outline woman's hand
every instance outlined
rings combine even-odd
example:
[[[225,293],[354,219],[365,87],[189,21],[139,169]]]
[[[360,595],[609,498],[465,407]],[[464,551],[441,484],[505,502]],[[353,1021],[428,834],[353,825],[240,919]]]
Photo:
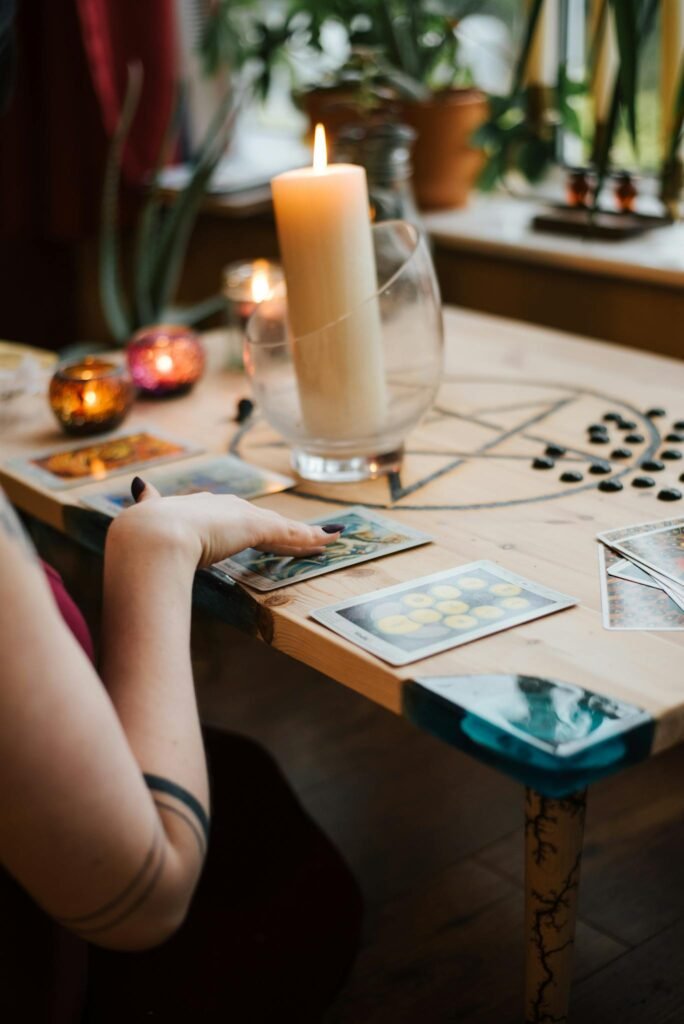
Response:
[[[155,488],[136,477],[131,488],[137,503],[119,515],[109,529],[117,536],[133,536],[145,545],[172,544],[177,552],[179,544],[198,567],[206,567],[249,547],[284,555],[295,556],[320,554],[326,546],[337,539],[343,527],[336,530],[309,525],[292,520],[232,495],[217,495],[204,492],[190,495],[161,497]]]

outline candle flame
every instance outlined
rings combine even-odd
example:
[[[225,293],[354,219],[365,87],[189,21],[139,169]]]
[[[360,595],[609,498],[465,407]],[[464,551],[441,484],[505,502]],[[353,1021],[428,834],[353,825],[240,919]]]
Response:
[[[89,406],[93,406],[97,400],[97,396],[94,390],[87,390],[84,392],[83,399],[84,403]]]
[[[268,264],[266,260],[256,260],[254,266],[254,272],[251,284],[251,296],[254,303],[258,304],[272,297],[272,292],[268,272]]]
[[[162,353],[157,356],[156,361],[156,366],[157,370],[163,373],[169,372],[173,367],[173,361],[171,357],[168,353]]]
[[[326,134],[323,124],[318,123],[315,128],[314,138],[313,161],[313,171],[320,172],[326,169],[328,163],[327,154]]]
[[[98,457],[94,457],[90,463],[90,470],[93,477],[97,479],[101,479],[107,475],[107,467],[104,461]]]

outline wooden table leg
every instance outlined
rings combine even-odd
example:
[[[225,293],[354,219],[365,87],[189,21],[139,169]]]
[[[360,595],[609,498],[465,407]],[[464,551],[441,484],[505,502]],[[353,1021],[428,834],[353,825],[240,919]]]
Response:
[[[586,789],[562,799],[547,798],[528,788],[526,794],[525,840],[526,844],[525,912],[526,966],[525,1002],[525,1024],[567,1024],[572,974],[577,901],[580,873],[586,801]]]

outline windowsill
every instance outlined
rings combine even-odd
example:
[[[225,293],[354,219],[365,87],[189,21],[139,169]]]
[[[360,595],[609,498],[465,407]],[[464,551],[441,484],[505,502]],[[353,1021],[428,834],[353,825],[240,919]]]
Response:
[[[533,215],[543,209],[543,204],[537,200],[521,199],[501,195],[489,196],[474,195],[468,207],[464,209],[425,213],[423,218],[426,229],[436,243],[444,247],[570,269],[576,271],[651,282],[667,287],[681,288],[684,284],[684,223],[658,228],[633,239],[609,242],[546,234],[532,230],[530,225]]]

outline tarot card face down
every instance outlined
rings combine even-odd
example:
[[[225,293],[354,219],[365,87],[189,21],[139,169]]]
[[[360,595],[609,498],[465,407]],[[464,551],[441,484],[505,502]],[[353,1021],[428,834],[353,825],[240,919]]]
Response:
[[[313,520],[317,524],[336,523],[345,525],[345,532],[320,555],[301,558],[289,557],[248,549],[219,563],[214,567],[232,578],[261,591],[269,591],[369,560],[378,558],[430,542],[432,538],[425,534],[387,519],[359,506]]]
[[[479,561],[372,593],[312,612],[310,617],[393,665],[403,665],[574,605],[574,599],[527,580],[488,561]]]
[[[660,589],[653,581],[642,582],[638,578],[637,573],[647,574],[633,566],[636,571],[627,577],[614,575],[610,571],[620,564],[620,555],[599,545],[599,555],[603,620],[604,628],[612,630],[662,630],[667,631],[684,629],[684,613],[664,590]]]
[[[251,465],[234,456],[223,455],[184,465],[146,474],[146,479],[155,486],[162,496],[191,494],[206,491],[217,494],[233,494],[246,499],[250,499],[284,490],[294,485],[293,479]],[[134,503],[128,486],[119,486],[101,494],[92,494],[82,499],[83,504],[114,517],[125,508]]]
[[[174,439],[156,430],[148,429],[135,432],[120,433],[103,440],[80,443],[10,460],[5,467],[8,471],[53,490],[90,483],[146,465],[185,458],[198,453],[203,449],[180,440]]]

